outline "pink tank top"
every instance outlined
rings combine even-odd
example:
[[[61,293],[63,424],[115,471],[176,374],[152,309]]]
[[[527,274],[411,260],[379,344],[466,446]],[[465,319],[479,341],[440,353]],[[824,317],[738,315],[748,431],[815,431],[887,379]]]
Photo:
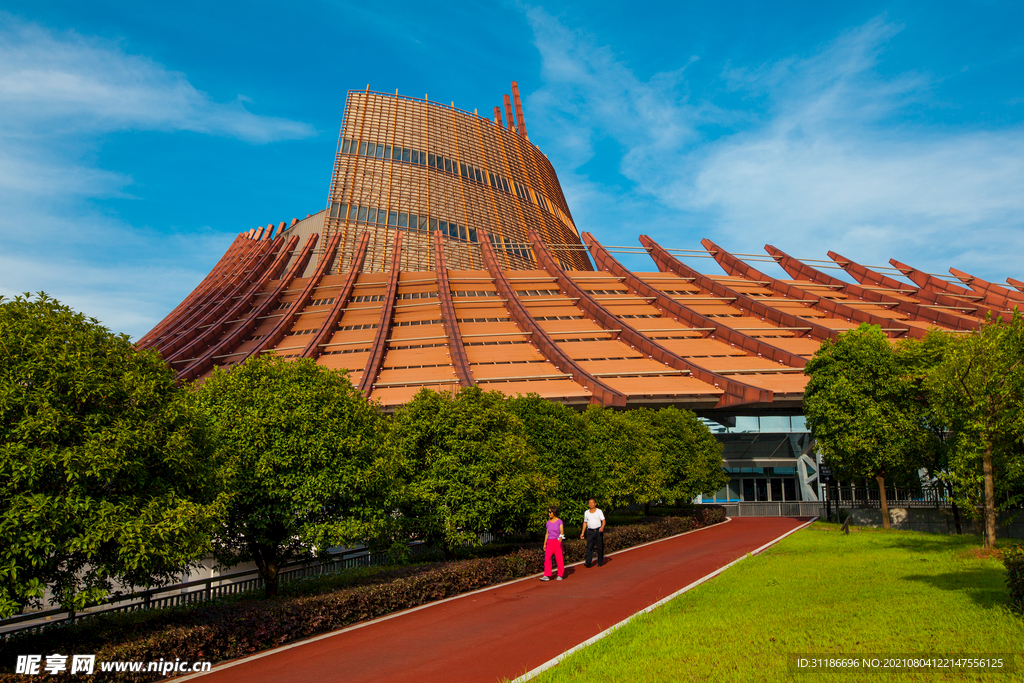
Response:
[[[561,520],[557,518],[553,520],[549,520],[546,524],[547,534],[547,540],[558,539],[560,534],[559,529],[562,523]]]

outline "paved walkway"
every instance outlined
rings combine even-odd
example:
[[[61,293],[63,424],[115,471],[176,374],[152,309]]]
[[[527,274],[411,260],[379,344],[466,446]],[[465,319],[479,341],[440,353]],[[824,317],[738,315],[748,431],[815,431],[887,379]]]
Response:
[[[315,639],[221,666],[198,678],[204,683],[326,683],[335,681],[349,683],[391,682],[442,683],[469,681],[493,683],[503,678],[514,679],[667,596],[802,525],[806,520],[790,518],[738,518],[726,523],[607,557],[604,567],[566,567],[566,581],[541,582],[533,578],[505,584]]]

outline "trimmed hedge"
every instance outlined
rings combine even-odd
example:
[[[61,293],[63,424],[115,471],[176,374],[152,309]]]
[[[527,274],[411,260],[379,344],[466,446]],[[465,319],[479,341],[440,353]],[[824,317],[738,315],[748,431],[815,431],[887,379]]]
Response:
[[[218,662],[244,656],[399,611],[541,572],[544,560],[540,549],[521,549],[503,556],[473,559],[386,572],[357,581],[357,585],[322,594],[267,599],[229,600],[155,612],[138,612],[94,618],[78,624],[13,638],[0,645],[0,666],[11,672],[17,654],[95,654],[97,661],[154,661],[170,657],[184,660]],[[643,524],[609,528],[605,536],[606,554],[724,521],[724,508],[710,506],[693,511],[690,516],[662,518]],[[90,680],[131,681],[150,681],[164,678],[155,674],[125,673],[97,673]],[[576,538],[563,543],[566,564],[583,560],[586,543]],[[0,682],[24,680],[21,676],[0,672]],[[65,673],[46,679],[71,681],[76,678]]]
[[[1012,608],[1019,612],[1024,612],[1024,545],[1018,544],[1006,548],[1003,552],[1003,561],[1007,571],[1007,581],[1010,593],[1010,603]]]

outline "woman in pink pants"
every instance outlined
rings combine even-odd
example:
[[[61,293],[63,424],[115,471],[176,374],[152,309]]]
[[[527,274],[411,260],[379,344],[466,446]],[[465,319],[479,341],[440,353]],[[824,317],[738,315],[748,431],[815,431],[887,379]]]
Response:
[[[548,520],[546,524],[545,556],[544,565],[544,575],[539,580],[544,581],[551,581],[552,567],[551,558],[553,554],[557,560],[558,575],[556,580],[563,581],[564,567],[564,562],[561,541],[564,537],[563,521],[557,517],[558,509],[552,506],[548,508]]]

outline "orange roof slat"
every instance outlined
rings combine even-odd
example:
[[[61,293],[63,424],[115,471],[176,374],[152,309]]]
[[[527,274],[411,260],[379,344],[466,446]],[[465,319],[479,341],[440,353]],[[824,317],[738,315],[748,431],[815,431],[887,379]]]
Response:
[[[487,381],[496,378],[533,377],[548,375],[559,375],[563,374],[547,361],[544,359],[534,362],[508,363],[498,363],[472,364],[472,370],[474,377],[477,381]]]
[[[605,382],[617,390],[631,396],[642,396],[657,395],[670,396],[701,395],[718,396],[725,392],[721,389],[688,376],[657,376],[653,377],[615,377],[601,378]]]
[[[717,356],[721,355],[734,356],[747,356],[745,351],[714,339],[706,338],[696,339],[662,339],[657,341],[662,345],[683,357],[704,356]]]
[[[511,397],[533,393],[537,393],[542,397],[550,400],[579,398],[583,399],[591,396],[591,392],[584,387],[569,379],[552,379],[548,380],[517,381],[511,382],[480,382],[480,388],[489,391],[497,391]]]
[[[807,375],[793,373],[793,374],[772,375],[766,374],[751,374],[742,376],[744,381],[750,384],[770,390],[777,394],[803,394],[808,379]]]
[[[513,361],[545,361],[544,357],[540,354],[534,346],[528,343],[518,343],[516,344],[484,345],[475,345],[466,347],[467,358],[471,364],[498,360]]]
[[[407,366],[441,364],[450,364],[450,356],[447,346],[432,346],[424,348],[404,349],[389,349],[384,361],[384,368],[400,366]]]
[[[629,373],[634,372],[663,372],[667,375],[679,375],[680,371],[668,367],[662,363],[646,358],[641,357],[628,359],[592,361],[582,360],[578,362],[587,371],[599,376],[604,373],[617,372]]]
[[[427,384],[432,382],[436,383],[441,380],[457,380],[454,368],[449,364],[435,367],[420,367],[404,369],[391,369],[385,367],[374,380],[374,384],[407,383]]]
[[[317,364],[333,369],[347,369],[354,373],[361,375],[371,354],[368,351],[361,353],[322,355],[317,359]],[[350,377],[355,384],[359,381]]]
[[[789,367],[761,357],[751,356],[717,357],[701,358],[699,365],[716,372],[727,372],[733,370],[763,370],[767,371],[778,370],[791,371]]]
[[[820,346],[820,342],[811,338],[801,337],[793,337],[791,338],[773,338],[772,344],[792,353],[804,356],[811,356],[817,351]]]
[[[558,344],[565,352],[575,359],[594,358],[614,358],[618,357],[635,358],[643,358],[642,353],[620,342],[612,340],[605,340],[601,341],[577,342],[565,342]]]

